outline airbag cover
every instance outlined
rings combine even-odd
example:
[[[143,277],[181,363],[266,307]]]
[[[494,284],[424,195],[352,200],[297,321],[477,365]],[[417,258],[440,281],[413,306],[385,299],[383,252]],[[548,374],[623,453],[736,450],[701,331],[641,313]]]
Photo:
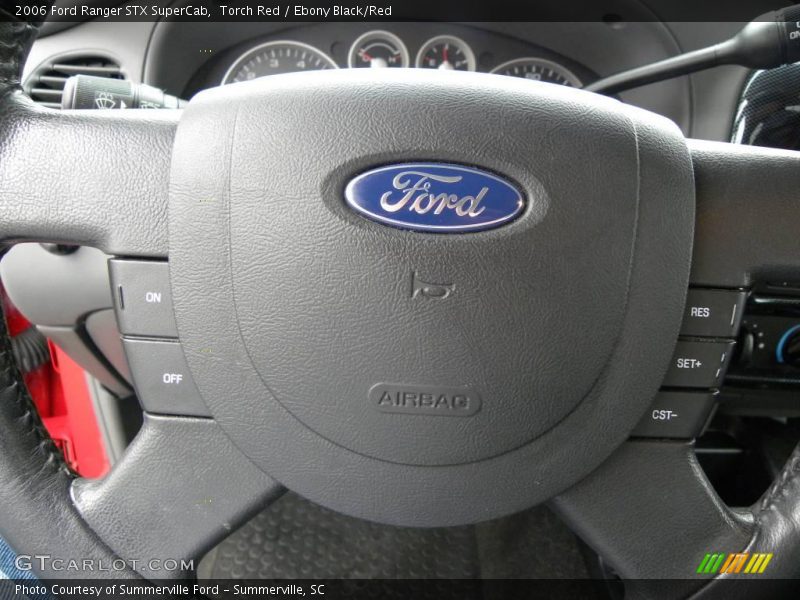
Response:
[[[445,525],[493,517],[541,501],[586,473],[624,439],[657,389],[677,333],[691,249],[693,198],[690,164],[680,132],[668,121],[588,93],[483,74],[407,72],[328,72],[279,76],[202,93],[190,104],[179,127],[173,160],[170,209],[170,260],[177,320],[188,361],[208,408],[238,446],[270,475],[317,502],[360,516],[404,524]],[[361,173],[380,166],[420,162],[462,165],[495,174],[521,191],[526,206],[517,218],[492,230],[449,234],[402,230],[364,217],[345,203],[345,186]]]

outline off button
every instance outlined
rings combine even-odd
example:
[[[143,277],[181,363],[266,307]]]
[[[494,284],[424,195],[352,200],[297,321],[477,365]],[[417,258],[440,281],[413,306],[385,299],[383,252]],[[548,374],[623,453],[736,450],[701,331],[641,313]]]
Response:
[[[141,405],[144,410],[151,413],[207,417],[211,415],[201,398],[190,374],[180,343],[172,341],[159,341],[127,339],[123,341],[135,389]]]
[[[720,385],[730,360],[735,342],[731,341],[679,341],[675,350],[670,367],[662,385],[669,387],[704,388],[714,388]]]

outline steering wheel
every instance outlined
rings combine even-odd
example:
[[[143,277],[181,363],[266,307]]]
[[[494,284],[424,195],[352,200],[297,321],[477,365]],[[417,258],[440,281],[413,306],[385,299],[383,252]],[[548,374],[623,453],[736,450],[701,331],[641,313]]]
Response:
[[[195,559],[287,488],[332,509],[367,519],[408,526],[442,526],[479,522],[547,501],[639,593],[654,594],[646,578],[677,578],[669,590],[675,597],[720,595],[725,575],[695,573],[705,552],[772,552],[766,578],[800,577],[800,449],[759,503],[743,511],[724,506],[700,469],[689,441],[629,438],[660,386],[674,351],[689,284],[742,289],[759,279],[790,278],[800,273],[799,201],[800,154],[686,139],[672,121],[590,92],[485,75],[385,69],[291,74],[201,92],[183,111],[109,111],[62,113],[37,108],[20,90],[20,71],[39,23],[6,20],[0,27],[0,235],[4,242],[41,241],[94,246],[119,258],[167,262],[175,323],[201,409],[183,415],[146,412],[143,428],[111,473],[101,481],[82,480],[69,471],[40,423],[2,332],[0,366],[0,533],[19,554],[111,562],[123,558],[130,567],[92,576],[190,577],[190,570],[162,571],[154,559]],[[352,179],[374,166],[418,161],[471,165],[515,183],[527,202],[518,218],[496,229],[460,234],[423,233],[386,226],[352,211],[343,194]],[[420,410],[377,410],[375,387],[390,394],[425,388],[438,397],[469,399],[476,410],[449,417]],[[416,280],[445,285],[448,293],[416,293]],[[72,576],[49,562],[35,565],[42,576]]]

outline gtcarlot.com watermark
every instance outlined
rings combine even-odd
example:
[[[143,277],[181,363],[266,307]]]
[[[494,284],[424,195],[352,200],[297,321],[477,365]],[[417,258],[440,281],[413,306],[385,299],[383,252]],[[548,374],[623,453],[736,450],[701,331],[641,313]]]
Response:
[[[194,570],[194,561],[182,559],[150,559],[146,560],[130,559],[116,559],[108,561],[89,559],[67,559],[55,558],[50,555],[18,555],[15,560],[14,564],[17,570],[25,572],[35,570],[53,572],[79,572],[83,573],[100,572],[119,572],[144,569],[153,572],[169,572]]]

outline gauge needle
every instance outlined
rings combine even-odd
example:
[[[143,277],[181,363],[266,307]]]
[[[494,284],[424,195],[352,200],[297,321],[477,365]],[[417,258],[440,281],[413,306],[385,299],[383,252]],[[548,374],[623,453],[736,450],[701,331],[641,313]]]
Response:
[[[447,43],[443,48],[443,62],[439,65],[438,69],[443,70],[453,70],[453,66],[449,60],[449,46]]]
[[[359,54],[363,60],[369,62],[371,68],[384,68],[388,67],[388,63],[385,59],[378,57],[373,57],[364,50],[361,50]]]

